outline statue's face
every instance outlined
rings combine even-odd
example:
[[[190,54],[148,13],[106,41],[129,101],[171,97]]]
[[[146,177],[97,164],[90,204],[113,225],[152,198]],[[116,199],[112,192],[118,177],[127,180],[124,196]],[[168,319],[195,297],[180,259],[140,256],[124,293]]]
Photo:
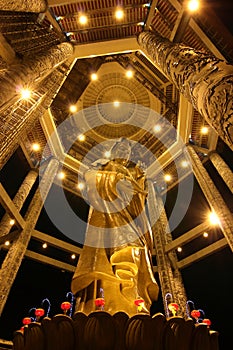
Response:
[[[117,143],[114,149],[114,158],[120,158],[126,160],[128,160],[130,156],[131,151],[131,147],[128,141],[126,141],[128,140]]]

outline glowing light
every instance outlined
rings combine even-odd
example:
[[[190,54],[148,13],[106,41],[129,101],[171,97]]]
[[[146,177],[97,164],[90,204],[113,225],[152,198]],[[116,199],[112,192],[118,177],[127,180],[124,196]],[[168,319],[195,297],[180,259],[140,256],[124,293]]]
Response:
[[[111,152],[110,151],[106,151],[104,154],[104,155],[106,158],[110,158],[111,154]]]
[[[121,20],[124,16],[124,11],[121,9],[117,9],[115,13],[115,16],[117,20]]]
[[[85,141],[85,135],[84,134],[80,134],[78,137],[78,140],[82,142]]]
[[[96,73],[92,73],[91,75],[91,79],[92,81],[96,81],[98,78],[97,74]]]
[[[201,129],[201,133],[204,135],[208,134],[208,127],[202,127]]]
[[[129,70],[126,71],[126,77],[128,78],[132,78],[133,76],[133,71],[129,69]]]
[[[25,100],[30,99],[31,95],[31,91],[28,89],[23,89],[25,88],[21,89],[20,94],[21,94],[21,98]]]
[[[209,212],[209,220],[211,225],[218,225],[220,222],[218,217],[215,212],[211,212],[210,214]]]
[[[45,249],[47,248],[47,243],[43,243],[42,247]]]
[[[10,245],[10,241],[5,241],[5,246],[9,246]]]
[[[88,21],[88,20],[87,16],[83,14],[84,15],[80,15],[79,18],[79,22],[81,25],[85,25]]]
[[[177,250],[178,252],[182,252],[182,247],[178,247]]]
[[[35,151],[39,151],[40,149],[40,145],[38,143],[34,143],[32,146],[32,150]]]
[[[190,0],[188,4],[188,9],[192,12],[194,12],[198,10],[199,9],[199,5],[200,5],[198,0]]]
[[[58,178],[62,180],[63,179],[65,178],[65,173],[63,172],[59,172],[57,176],[58,176]]]
[[[155,133],[156,132],[160,132],[161,130],[161,125],[157,124],[156,124],[153,129]]]
[[[114,101],[113,103],[114,107],[119,107],[120,103],[119,101]]]
[[[206,232],[204,232],[203,235],[203,237],[207,238],[208,237],[208,233]]]
[[[78,189],[80,190],[84,189],[85,186],[83,182],[79,182],[77,186]]]
[[[15,224],[15,220],[13,219],[11,219],[9,223],[10,223],[11,227],[12,226]]]
[[[69,109],[71,113],[75,113],[77,110],[77,106],[75,105],[70,105]]]
[[[172,178],[170,174],[165,174],[164,179],[167,183],[168,182],[171,181]]]
[[[184,160],[181,162],[181,166],[184,168],[188,167],[189,163],[188,161]]]
[[[74,255],[73,253],[71,256],[71,260],[72,258],[74,260],[76,257],[75,253]]]

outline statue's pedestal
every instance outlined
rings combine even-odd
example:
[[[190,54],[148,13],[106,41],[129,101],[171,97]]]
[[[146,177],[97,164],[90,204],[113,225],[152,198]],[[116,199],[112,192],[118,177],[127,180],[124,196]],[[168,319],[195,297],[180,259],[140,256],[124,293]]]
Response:
[[[181,317],[173,317],[166,319],[164,315],[159,313],[152,317],[144,314],[138,314],[129,318],[127,314],[123,312],[119,312],[113,315],[113,316],[103,311],[96,311],[87,316],[79,311],[71,318],[65,315],[57,315],[52,318],[44,318],[40,323],[34,322],[23,328],[25,329],[16,332],[13,340],[14,350],[90,350],[148,350],[165,350],[218,350],[218,333],[210,330],[206,324],[197,324],[191,319],[185,320]]]

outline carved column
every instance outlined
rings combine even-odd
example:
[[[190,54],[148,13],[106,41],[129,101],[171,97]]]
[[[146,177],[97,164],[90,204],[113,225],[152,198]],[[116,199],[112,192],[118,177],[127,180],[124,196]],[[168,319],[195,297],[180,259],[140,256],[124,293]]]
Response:
[[[73,52],[73,48],[72,44],[68,43],[62,43],[53,47],[52,47],[45,52],[40,53],[36,55],[26,59],[18,64],[12,64],[7,71],[2,74],[0,78],[0,84],[1,88],[0,93],[1,108],[4,108],[4,105],[13,98],[17,96],[19,87],[25,87],[33,89],[33,86],[44,78],[55,68],[71,56]],[[18,100],[20,100],[20,96],[19,94]]]
[[[233,193],[233,174],[231,170],[227,164],[224,161],[219,154],[215,152],[211,152],[209,155],[209,158],[218,172],[232,193]]]
[[[164,305],[166,310],[166,306],[165,299],[168,293],[172,294],[172,301],[177,303],[179,305],[179,309],[178,313],[184,317],[186,313],[186,303],[187,299],[185,290],[183,285],[182,278],[177,266],[177,258],[175,252],[165,253],[165,245],[171,241],[172,237],[170,232],[167,218],[163,203],[161,198],[156,192],[152,181],[148,181],[149,198],[148,199],[148,209],[150,221],[151,223],[153,236],[155,244],[156,258]]]
[[[0,128],[2,131],[3,136],[0,139],[0,169],[1,169],[17,148],[19,144],[23,139],[25,134],[30,131],[34,124],[36,120],[43,116],[45,112],[51,104],[55,95],[60,88],[63,83],[66,76],[70,68],[69,66],[63,65],[58,68],[60,69],[55,69],[52,73],[41,82],[38,90],[41,95],[33,105],[22,114],[20,109],[18,112],[14,105],[2,113],[0,120]]]
[[[0,272],[0,316],[1,314],[18,271],[30,240],[32,232],[36,224],[42,208],[43,206],[43,200],[47,195],[52,184],[57,171],[59,166],[59,161],[53,157],[50,161],[44,173],[40,182],[40,186],[37,190],[30,204],[25,217],[25,226],[16,241],[12,244],[2,265]]]
[[[233,102],[232,98],[233,80],[233,66],[209,54],[204,53],[180,44],[175,44],[162,37],[157,33],[144,31],[138,35],[138,42],[141,47],[161,69],[170,81],[173,82],[180,92],[185,96],[207,121],[217,132],[222,139],[233,149],[233,121],[232,114]]]
[[[47,8],[47,1],[45,0],[14,0],[12,1],[0,0],[0,10],[3,11],[13,11],[28,12],[32,12],[36,13],[45,12]]]
[[[18,191],[13,200],[13,202],[17,209],[20,211],[29,193],[37,178],[38,174],[39,173],[35,170],[30,170],[26,177],[25,178]],[[11,217],[7,212],[3,217],[0,223],[0,237],[6,236],[10,231],[11,227],[10,222]]]
[[[192,160],[192,165],[194,174],[201,188],[204,195],[208,202],[211,209],[215,212],[218,217],[220,221],[220,227],[232,251],[233,251],[233,218],[232,214],[226,205],[222,197],[208,173],[201,162],[198,156],[192,147],[188,144],[187,149]]]

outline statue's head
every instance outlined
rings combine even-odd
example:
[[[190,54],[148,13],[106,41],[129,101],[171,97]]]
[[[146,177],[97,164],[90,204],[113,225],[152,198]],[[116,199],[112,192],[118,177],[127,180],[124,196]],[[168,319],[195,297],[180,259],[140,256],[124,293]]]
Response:
[[[120,158],[125,160],[129,160],[131,153],[131,144],[129,140],[125,138],[121,138],[115,143],[111,150],[111,157],[114,158]]]

